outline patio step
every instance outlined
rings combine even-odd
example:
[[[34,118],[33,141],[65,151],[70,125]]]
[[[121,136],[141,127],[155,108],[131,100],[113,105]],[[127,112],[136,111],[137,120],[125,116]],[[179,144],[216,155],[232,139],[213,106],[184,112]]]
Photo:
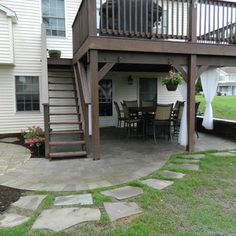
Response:
[[[48,84],[57,85],[73,85],[73,83],[71,82],[48,82]]]
[[[76,112],[72,113],[50,113],[48,114],[52,116],[59,115],[57,116],[66,115],[80,115],[80,113],[74,113]]]
[[[49,122],[49,125],[70,125],[77,124],[81,125],[83,123],[80,121],[76,122]]]
[[[77,107],[77,105],[50,105],[49,103],[49,107]]]
[[[82,134],[85,132],[82,130],[66,130],[64,131],[52,131],[48,134],[53,135],[59,135],[74,134]]]
[[[79,151],[75,152],[66,152],[50,153],[49,155],[50,159],[57,158],[68,158],[72,157],[70,158],[81,157],[85,157],[87,156],[87,152],[85,151]]]
[[[49,99],[77,99],[77,97],[49,97]]]
[[[80,145],[84,145],[85,143],[85,141],[81,140],[79,141],[61,141],[49,142],[50,147],[51,146],[62,145],[77,145],[75,144]]]
[[[68,90],[64,89],[49,89],[49,91],[58,92],[75,92],[75,90],[73,89],[66,89]]]

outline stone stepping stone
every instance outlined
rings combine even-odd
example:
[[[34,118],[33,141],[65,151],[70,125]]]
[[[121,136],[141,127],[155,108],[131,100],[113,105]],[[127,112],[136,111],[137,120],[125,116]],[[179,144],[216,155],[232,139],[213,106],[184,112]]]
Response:
[[[14,227],[22,224],[29,220],[31,218],[24,216],[20,215],[11,213],[5,213],[5,215],[4,213],[2,217],[1,215],[0,223],[0,227],[4,227],[2,228],[9,227]]]
[[[101,214],[99,209],[87,208],[63,208],[61,209],[52,209],[44,210],[35,222],[32,227],[32,229],[46,229],[51,230],[57,232],[61,231],[83,222],[94,221],[99,221],[101,217]]]
[[[198,163],[201,161],[196,159],[197,160],[193,159],[195,160],[192,159],[189,159],[177,158],[179,159],[175,159],[174,162],[183,163]]]
[[[180,179],[184,177],[186,175],[184,174],[179,172],[175,172],[167,170],[162,170],[164,171],[160,171],[161,174],[167,177],[175,178],[176,179]]]
[[[144,193],[143,189],[141,188],[129,186],[124,186],[126,187],[116,188],[118,189],[109,190],[101,192],[104,195],[113,197],[117,199],[117,200],[121,200],[137,196]]]
[[[205,155],[203,154],[190,154],[188,155],[184,155],[181,157],[185,158],[196,159],[201,159],[205,157]]]
[[[194,164],[169,164],[169,167],[181,169],[190,170],[198,171],[200,167],[198,166],[200,165]]]
[[[131,216],[142,213],[144,211],[134,202],[118,202],[112,203],[108,202],[103,204],[111,222],[115,221],[122,218]]]
[[[161,190],[175,183],[172,181],[164,180],[152,179],[149,179],[141,181],[143,184],[149,185],[148,186],[158,190]]]
[[[236,154],[236,151],[230,151],[230,153]]]
[[[79,204],[82,205],[92,205],[93,203],[92,195],[90,194],[81,194],[77,195],[72,195],[56,197],[55,199],[54,206],[66,206]]]
[[[26,196],[20,197],[20,199],[11,205],[13,205],[13,206],[28,210],[32,210],[33,211],[37,209],[42,202],[47,196],[48,195],[28,195],[30,196]]]
[[[236,154],[236,153],[228,152],[218,152],[216,153],[211,153],[211,155],[216,156],[227,156],[225,157],[230,156],[235,156]]]

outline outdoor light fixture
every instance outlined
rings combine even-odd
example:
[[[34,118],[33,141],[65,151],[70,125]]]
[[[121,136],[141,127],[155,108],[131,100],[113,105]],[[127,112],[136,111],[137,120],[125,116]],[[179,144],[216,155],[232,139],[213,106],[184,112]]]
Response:
[[[128,78],[128,85],[133,85],[133,77],[130,75]]]

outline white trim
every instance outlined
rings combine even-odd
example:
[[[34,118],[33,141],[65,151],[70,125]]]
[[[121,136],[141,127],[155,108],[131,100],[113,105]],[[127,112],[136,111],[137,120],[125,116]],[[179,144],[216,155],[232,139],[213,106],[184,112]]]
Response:
[[[18,22],[18,19],[16,13],[12,10],[8,8],[1,4],[0,5],[0,11],[4,12],[6,15],[6,16],[11,18],[13,23],[17,24],[16,23]]]

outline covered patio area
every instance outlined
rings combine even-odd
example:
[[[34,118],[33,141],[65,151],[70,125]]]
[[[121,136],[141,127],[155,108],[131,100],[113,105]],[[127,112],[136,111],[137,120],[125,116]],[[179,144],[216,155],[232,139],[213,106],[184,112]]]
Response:
[[[31,158],[24,163],[13,170],[6,171],[5,174],[0,173],[0,185],[4,185],[21,189],[47,191],[75,191],[112,186],[143,177],[150,174],[164,165],[168,160],[172,154],[184,152],[183,148],[176,143],[175,139],[171,144],[168,140],[158,139],[156,145],[152,139],[145,140],[136,138],[131,138],[127,141],[122,130],[114,128],[101,129],[101,155],[102,157],[100,161],[93,161],[92,157],[85,159],[59,160],[54,160],[50,162],[43,158]],[[200,151],[212,149],[232,149],[236,147],[236,143],[231,141],[203,134],[200,134],[200,138],[196,140],[195,146],[196,151]],[[9,152],[12,150],[9,147]]]

